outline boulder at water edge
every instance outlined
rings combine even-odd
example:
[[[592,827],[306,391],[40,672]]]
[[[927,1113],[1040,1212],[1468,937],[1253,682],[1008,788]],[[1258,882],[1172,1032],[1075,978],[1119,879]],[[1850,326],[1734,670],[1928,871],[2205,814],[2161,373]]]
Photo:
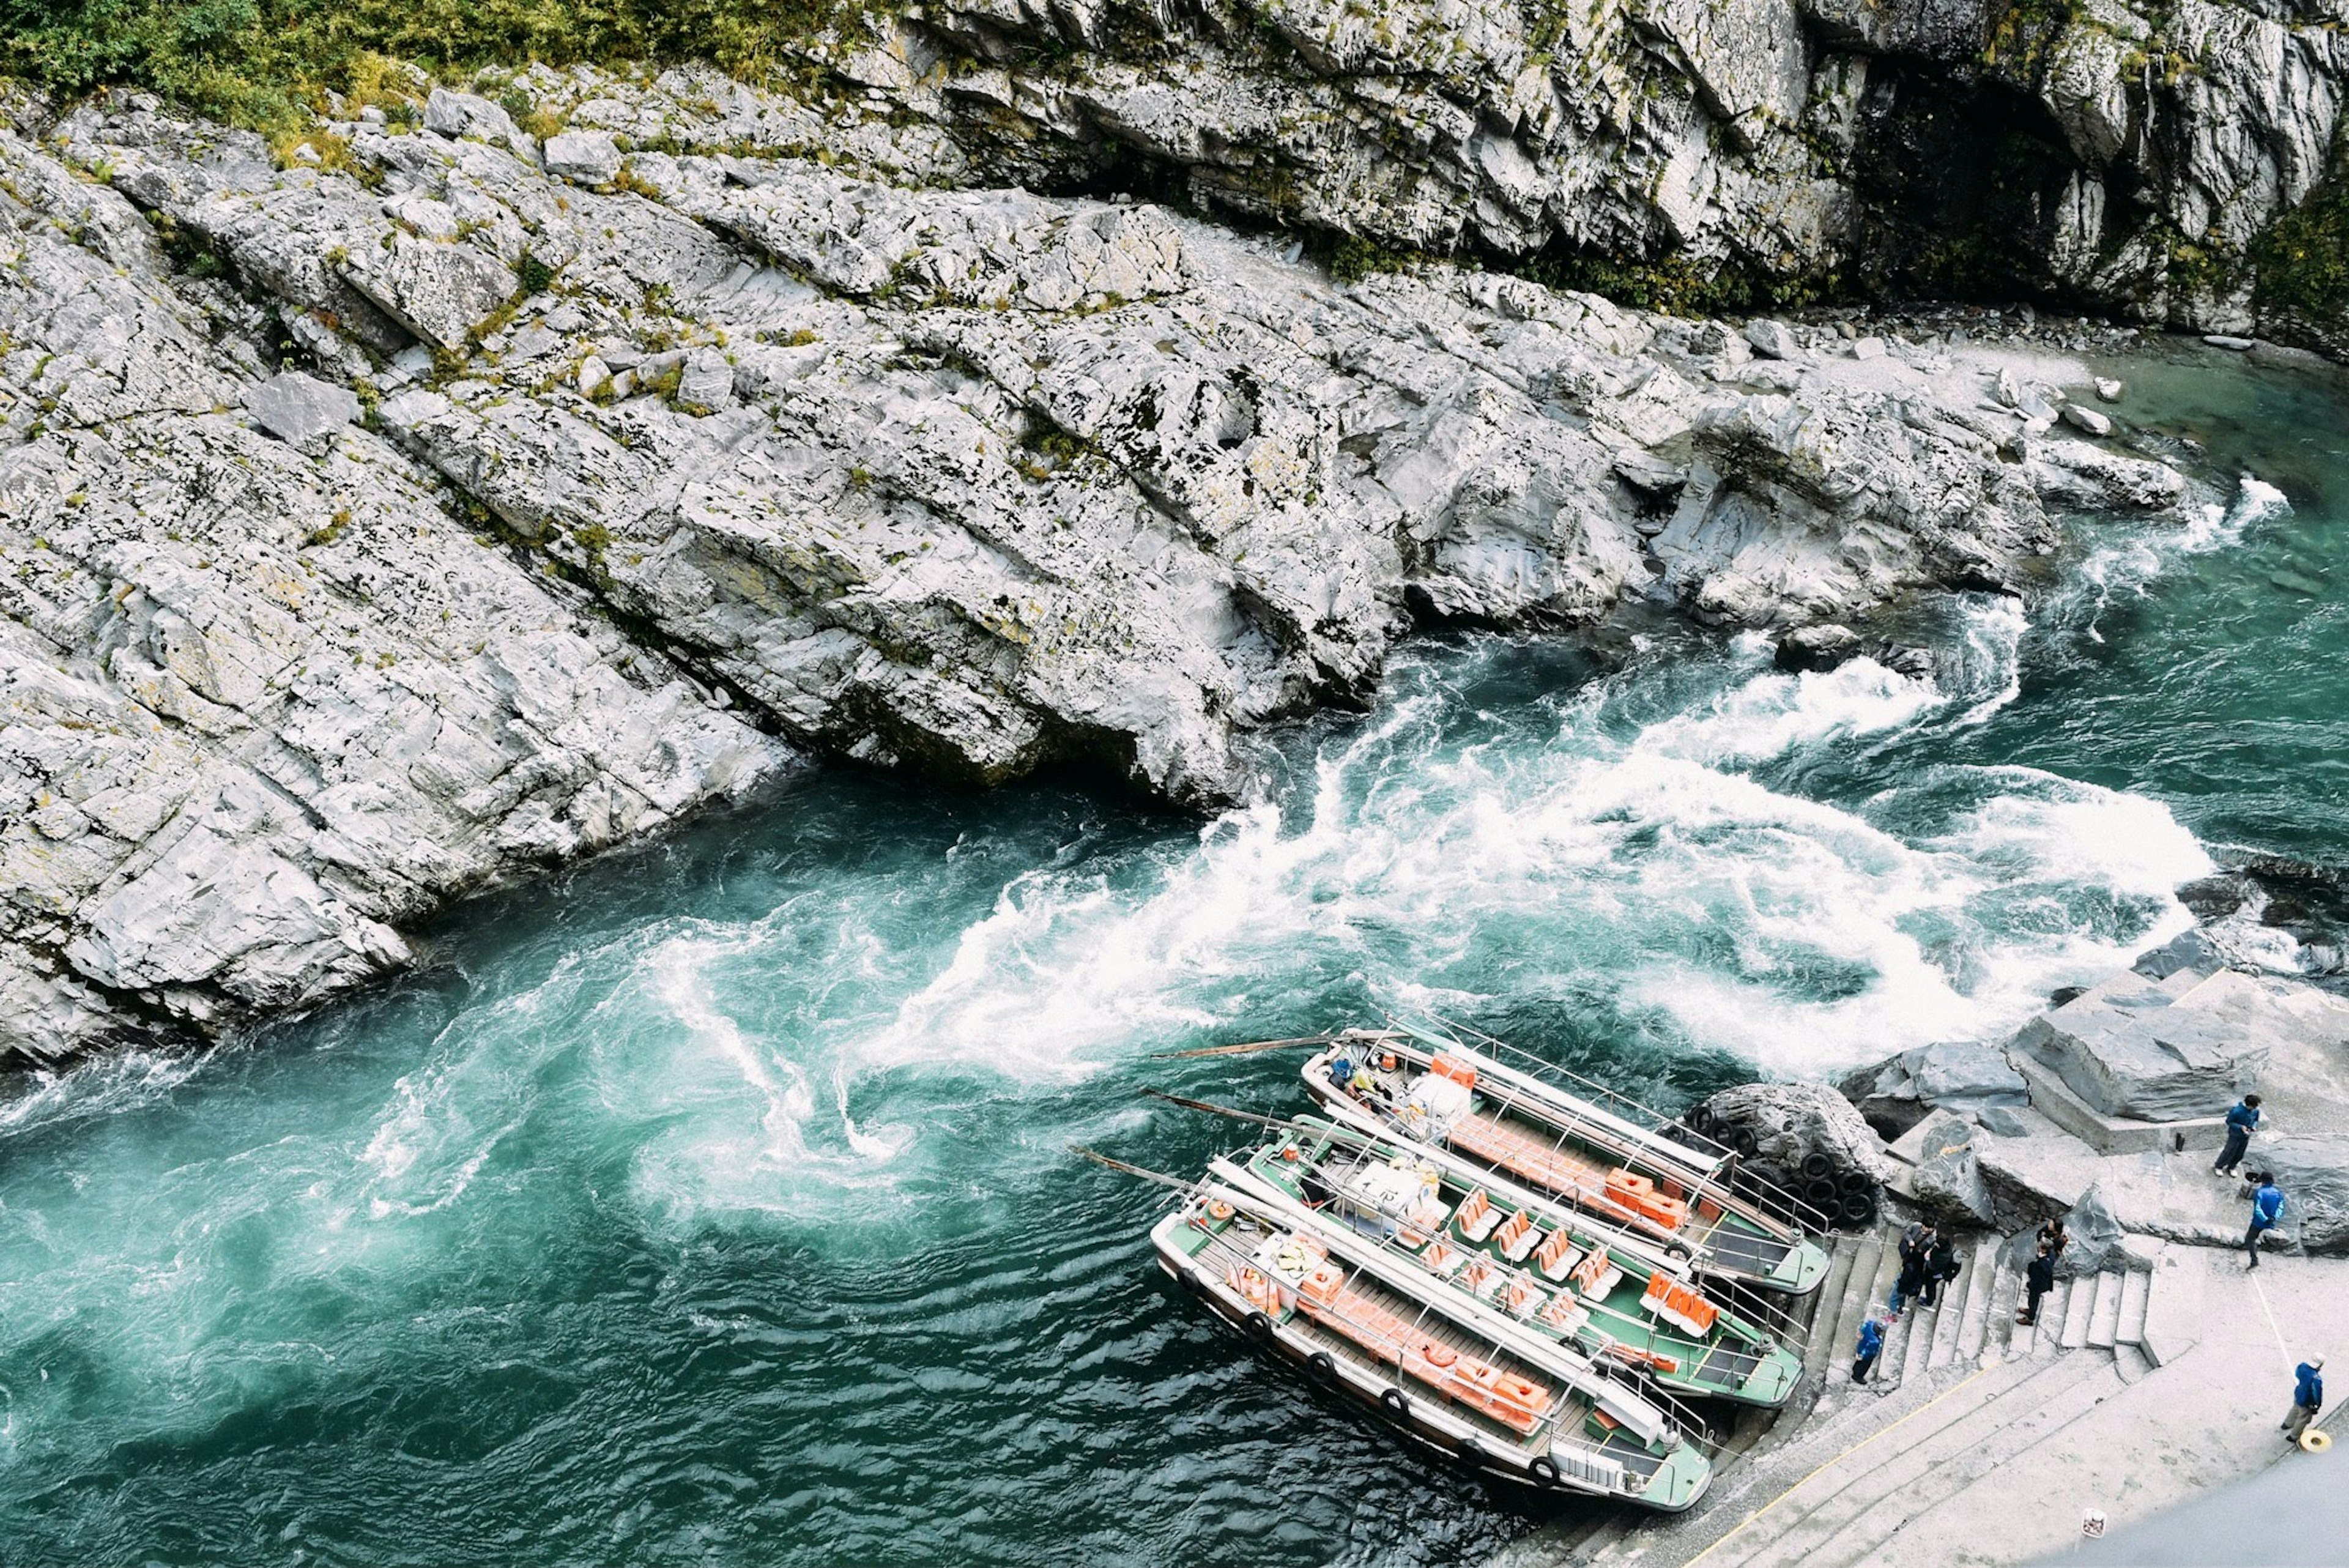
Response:
[[[1837,1086],[1880,1135],[1897,1139],[1920,1123],[1929,1111],[1938,1108],[1977,1116],[1990,1106],[2018,1108],[2028,1104],[2028,1085],[2000,1048],[1974,1042],[1940,1043],[1896,1054],[1874,1066],[1856,1070],[1840,1080]]]

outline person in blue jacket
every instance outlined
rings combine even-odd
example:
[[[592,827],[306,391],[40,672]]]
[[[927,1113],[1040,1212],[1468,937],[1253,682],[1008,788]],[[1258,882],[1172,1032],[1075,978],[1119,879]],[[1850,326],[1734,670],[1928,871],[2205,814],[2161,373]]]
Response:
[[[2261,1172],[2253,1177],[2258,1185],[2252,1196],[2251,1216],[2245,1240],[2250,1269],[2256,1269],[2259,1262],[2259,1244],[2262,1233],[2276,1225],[2282,1214],[2285,1199],[2271,1172]]]
[[[2296,1380],[2292,1407],[2281,1428],[2287,1442],[2297,1444],[2303,1432],[2323,1408],[2323,1396],[2321,1370],[2323,1364],[2322,1356],[2313,1356],[2296,1367]]]
[[[1865,1384],[1882,1351],[1884,1335],[1883,1324],[1872,1314],[1862,1324],[1856,1348],[1856,1356],[1852,1369],[1852,1379],[1855,1384]]]
[[[2230,1177],[2246,1154],[2250,1137],[2258,1126],[2261,1116],[2261,1096],[2254,1093],[2246,1095],[2226,1116],[2226,1139],[2223,1150],[2212,1168],[2215,1174]]]

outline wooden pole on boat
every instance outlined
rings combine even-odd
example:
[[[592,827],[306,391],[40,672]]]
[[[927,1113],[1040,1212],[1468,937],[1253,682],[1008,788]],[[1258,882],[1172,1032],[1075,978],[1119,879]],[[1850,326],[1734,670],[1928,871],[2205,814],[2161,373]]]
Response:
[[[1186,1108],[1266,1127],[1289,1130],[1304,1130],[1290,1119],[1241,1110],[1143,1086],[1138,1092],[1146,1096],[1159,1099]]]
[[[1333,1044],[1340,1038],[1340,1033],[1326,1032],[1319,1034],[1285,1039],[1238,1044],[1154,1054],[1147,1059],[1159,1060],[1184,1060],[1239,1055],[1281,1049],[1299,1048]]]
[[[1112,1158],[1086,1146],[1072,1144],[1067,1146],[1071,1153],[1121,1173],[1188,1192],[1197,1186],[1196,1182],[1161,1172],[1155,1171]]]

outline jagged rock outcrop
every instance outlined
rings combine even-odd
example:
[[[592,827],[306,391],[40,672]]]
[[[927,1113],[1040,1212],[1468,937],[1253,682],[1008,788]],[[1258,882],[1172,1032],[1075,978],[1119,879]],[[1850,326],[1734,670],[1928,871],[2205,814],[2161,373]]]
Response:
[[[461,522],[446,487],[378,435],[270,412],[319,439],[310,456],[233,414],[240,400],[273,408],[270,384],[212,347],[203,317],[175,294],[146,222],[115,192],[79,181],[15,137],[0,136],[9,182],[0,205],[0,1055],[57,1056],[160,1020],[198,1026],[301,1002],[406,961],[398,925],[499,874],[617,842],[774,772],[786,753],[656,652],[630,644],[572,595]]]
[[[114,96],[0,141],[8,267],[0,276],[0,595],[7,884],[0,1023],[11,1049],[55,1052],[145,1015],[203,1023],[303,1001],[401,961],[397,928],[462,887],[629,836],[773,769],[782,753],[739,714],[814,748],[990,781],[1062,759],[1104,760],[1173,799],[1211,804],[1245,790],[1247,731],[1366,689],[1414,610],[1529,626],[1588,623],[1643,597],[1735,623],[1852,617],[1920,588],[2019,584],[2056,536],[2035,478],[2044,421],[1997,400],[1993,368],[1900,342],[1868,363],[1792,327],[1767,366],[1722,324],[1660,319],[1502,275],[1440,269],[1339,286],[1310,263],[1149,205],[874,183],[798,155],[806,110],[758,99],[742,136],[603,151],[563,138],[642,122],[649,88],[583,102],[546,149],[486,99],[435,90],[412,123],[333,121],[286,150]],[[2070,504],[2166,505],[2161,465],[2116,454]],[[847,148],[947,154],[919,123],[840,130]]]
[[[1951,1042],[1912,1049],[1843,1076],[1837,1086],[1878,1133],[1896,1139],[1919,1124],[1934,1108],[1972,1116],[1991,1107],[2019,1107],[2029,1104],[2027,1083],[1998,1047],[1975,1042]]]
[[[2339,0],[1609,0],[1587,7],[1423,0],[1209,0],[1182,7],[1096,0],[1047,6],[999,0],[947,0],[916,7],[845,6],[834,33],[808,42],[803,57],[845,86],[800,119],[710,82],[694,111],[677,113],[678,94],[549,84],[540,106],[641,140],[762,140],[792,123],[805,144],[841,145],[805,121],[911,121],[924,137],[864,133],[875,166],[1043,190],[1177,189],[1201,207],[1395,246],[1539,259],[1658,293],[1887,286],[2045,295],[2201,331],[2264,332],[2337,348],[2349,334],[2295,307],[2291,249],[2260,244],[2278,218],[2339,182],[2341,104],[2349,78],[2349,12]]]

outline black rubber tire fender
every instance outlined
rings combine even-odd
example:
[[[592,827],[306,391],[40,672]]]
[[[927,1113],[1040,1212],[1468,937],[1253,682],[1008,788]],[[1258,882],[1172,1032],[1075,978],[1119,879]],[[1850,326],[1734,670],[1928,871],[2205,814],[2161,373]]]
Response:
[[[1785,1173],[1777,1166],[1764,1162],[1744,1167],[1743,1171],[1747,1181],[1754,1187],[1785,1190],[1788,1185]]]
[[[1260,1343],[1269,1343],[1274,1337],[1274,1326],[1269,1317],[1261,1311],[1253,1311],[1244,1319],[1244,1329],[1249,1337]]]
[[[1831,1213],[1840,1204],[1841,1193],[1838,1185],[1827,1178],[1822,1177],[1806,1181],[1801,1192],[1805,1201]]]
[[[1482,1443],[1472,1437],[1463,1440],[1456,1450],[1456,1458],[1463,1466],[1471,1470],[1480,1470],[1489,1462],[1489,1455]]]
[[[1410,1406],[1409,1398],[1400,1387],[1391,1386],[1380,1393],[1380,1402],[1392,1417],[1401,1419],[1408,1417]]]
[[[1539,1455],[1531,1460],[1528,1469],[1536,1480],[1546,1487],[1557,1487],[1561,1481],[1561,1474],[1556,1462],[1547,1455]]]
[[[1873,1195],[1866,1193],[1845,1193],[1842,1197],[1837,1215],[1843,1223],[1855,1226],[1863,1226],[1874,1220],[1877,1210],[1876,1201]]]
[[[1750,1158],[1758,1148],[1758,1138],[1751,1128],[1740,1126],[1730,1128],[1725,1135],[1725,1142],[1743,1158]]]
[[[1836,1165],[1832,1158],[1822,1152],[1815,1151],[1805,1158],[1801,1163],[1801,1170],[1804,1177],[1813,1180],[1830,1178],[1835,1174]]]
[[[1879,1185],[1876,1179],[1863,1172],[1851,1171],[1842,1177],[1838,1185],[1841,1192],[1847,1195],[1864,1194],[1873,1198]]]
[[[1333,1384],[1338,1376],[1335,1360],[1327,1352],[1316,1350],[1308,1356],[1306,1364],[1309,1374],[1318,1381]]]

